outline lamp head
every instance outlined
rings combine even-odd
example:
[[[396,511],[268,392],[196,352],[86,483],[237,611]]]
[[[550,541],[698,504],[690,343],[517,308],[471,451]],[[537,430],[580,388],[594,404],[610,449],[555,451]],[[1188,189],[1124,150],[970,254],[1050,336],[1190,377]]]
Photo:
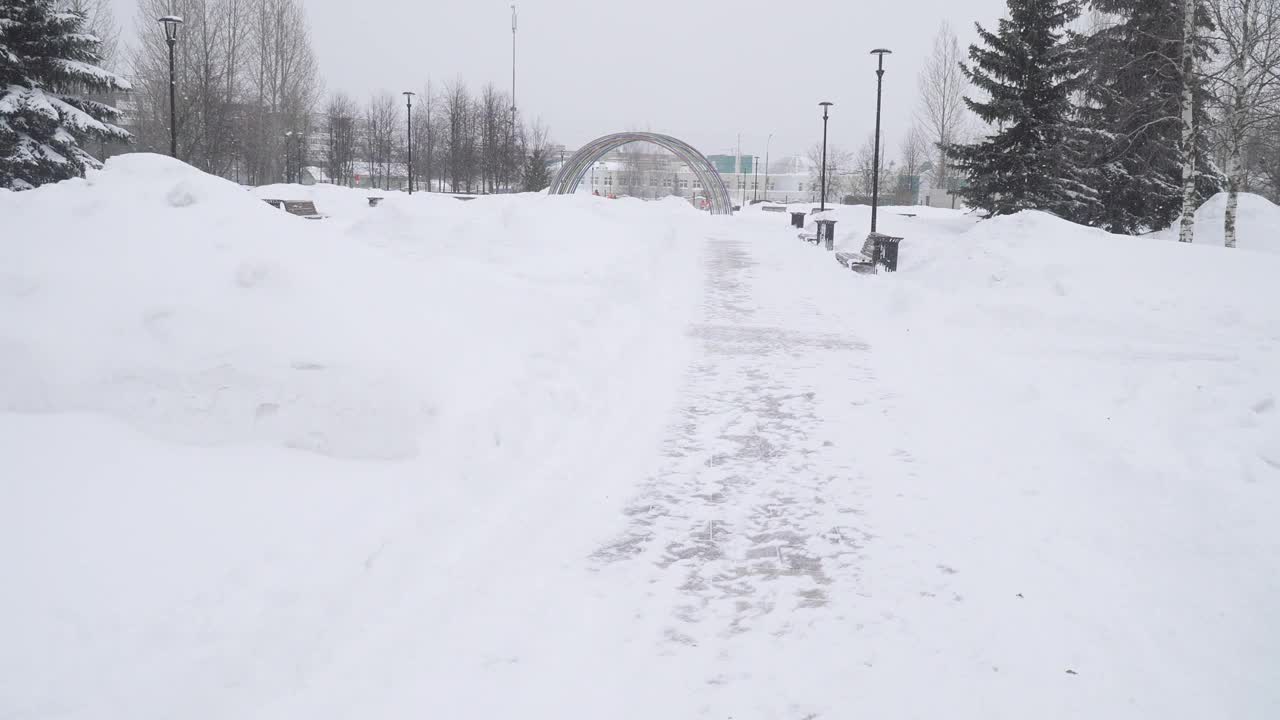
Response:
[[[176,41],[179,28],[184,22],[182,18],[174,15],[160,17],[158,20],[164,27],[167,42],[172,42]]]

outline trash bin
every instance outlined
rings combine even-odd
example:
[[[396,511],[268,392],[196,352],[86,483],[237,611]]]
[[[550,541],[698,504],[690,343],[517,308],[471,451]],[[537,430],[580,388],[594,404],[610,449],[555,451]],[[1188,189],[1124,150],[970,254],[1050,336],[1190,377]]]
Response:
[[[865,257],[869,252],[871,263],[851,265],[855,271],[876,273],[882,265],[887,272],[896,272],[899,255],[899,245],[903,238],[882,234],[877,232],[869,235],[861,253]]]
[[[815,221],[817,226],[817,238],[819,244],[825,244],[826,250],[830,251],[834,251],[834,238],[835,240],[834,228],[836,224],[836,220],[826,219],[820,219]]]
[[[806,212],[793,212],[790,213],[791,217],[791,225],[796,228],[803,230],[805,224]]]

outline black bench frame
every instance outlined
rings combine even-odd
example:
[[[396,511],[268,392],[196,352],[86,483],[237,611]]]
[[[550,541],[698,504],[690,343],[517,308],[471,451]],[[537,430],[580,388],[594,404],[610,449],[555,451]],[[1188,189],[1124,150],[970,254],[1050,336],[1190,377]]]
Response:
[[[902,238],[876,233],[870,233],[860,252],[840,252],[836,254],[837,261],[842,265],[856,272],[869,273],[877,273],[880,266],[884,267],[887,272],[896,272],[898,261],[898,248]]]

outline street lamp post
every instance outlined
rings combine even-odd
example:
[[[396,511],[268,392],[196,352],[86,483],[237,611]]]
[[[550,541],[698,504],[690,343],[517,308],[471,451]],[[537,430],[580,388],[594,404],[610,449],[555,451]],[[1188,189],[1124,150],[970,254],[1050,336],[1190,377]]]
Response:
[[[819,104],[823,109],[823,142],[821,163],[820,204],[820,212],[825,210],[825,203],[827,172],[826,169],[827,145],[828,110],[833,103],[824,101]]]
[[[408,193],[412,196],[414,187],[413,168],[413,156],[412,152],[413,146],[412,107],[412,99],[416,94],[410,91],[406,91],[402,93],[406,98],[407,118],[407,164],[408,186]]]
[[[284,183],[292,183],[291,169],[292,163],[292,141],[293,131],[286,131],[284,134]]]
[[[765,170],[765,199],[767,203],[769,200],[768,194],[769,192],[769,167],[770,163],[769,156],[769,151],[771,143],[772,133],[768,137],[766,145]]]
[[[183,22],[183,18],[173,15],[162,16],[158,21],[163,25],[169,52],[169,76],[170,124],[171,156],[176,159],[178,157],[177,146],[176,112],[176,88],[175,49],[179,27]]]
[[[873,199],[871,221],[871,232],[875,233],[877,229],[879,189],[881,139],[881,114],[882,88],[884,72],[884,56],[893,52],[891,50],[883,49],[876,49],[870,53],[878,56],[877,83],[877,94],[873,180]]]
[[[759,198],[758,192],[759,188],[759,156],[753,156],[753,203],[758,202]]]

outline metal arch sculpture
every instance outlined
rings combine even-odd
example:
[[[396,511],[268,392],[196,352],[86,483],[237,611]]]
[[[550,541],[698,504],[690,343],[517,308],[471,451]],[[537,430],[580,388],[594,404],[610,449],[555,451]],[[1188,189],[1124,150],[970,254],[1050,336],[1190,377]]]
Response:
[[[563,164],[551,183],[549,194],[571,194],[575,191],[593,164],[610,152],[624,145],[635,142],[648,142],[659,146],[671,152],[692,170],[709,196],[712,214],[729,215],[733,210],[730,194],[718,172],[705,156],[686,143],[668,135],[645,132],[624,132],[601,137],[585,145]]]

